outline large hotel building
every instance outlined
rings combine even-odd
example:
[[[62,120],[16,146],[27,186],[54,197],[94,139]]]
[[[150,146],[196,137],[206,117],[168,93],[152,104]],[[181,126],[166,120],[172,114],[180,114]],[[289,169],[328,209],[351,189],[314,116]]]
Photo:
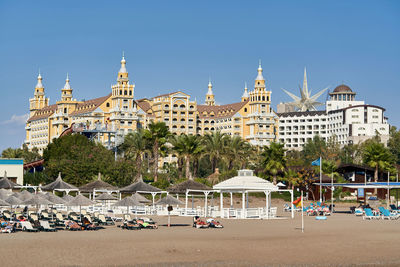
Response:
[[[165,122],[173,134],[193,134],[202,135],[215,131],[220,131],[232,136],[240,136],[254,145],[263,146],[277,140],[278,118],[271,108],[271,91],[267,90],[262,68],[260,63],[253,91],[249,91],[245,88],[240,102],[223,105],[216,105],[211,81],[209,82],[205,100],[205,104],[201,105],[191,99],[189,94],[179,91],[144,99],[134,99],[135,85],[129,81],[125,57],[121,61],[121,67],[118,73],[116,84],[111,86],[111,91],[108,95],[85,101],[79,101],[73,98],[73,92],[68,75],[65,84],[61,91],[61,99],[51,106],[46,96],[40,73],[37,84],[34,90],[34,96],[30,100],[30,115],[26,125],[26,143],[30,149],[36,146],[41,154],[50,142],[72,126],[73,130],[83,132],[107,146],[112,147],[122,142],[124,135],[139,128],[146,128],[149,121],[158,121]]]
[[[30,100],[30,116],[26,124],[26,143],[30,149],[36,146],[41,154],[52,140],[71,127],[74,131],[81,132],[111,148],[120,144],[126,134],[140,128],[146,128],[150,121],[164,122],[173,134],[185,134],[202,135],[215,131],[220,131],[232,136],[239,136],[257,146],[268,145],[272,142],[282,142],[287,149],[300,149],[317,134],[327,141],[332,139],[342,145],[359,143],[378,134],[385,144],[389,137],[389,125],[384,114],[385,108],[373,105],[369,105],[355,99],[356,94],[347,85],[339,85],[333,90],[325,104],[325,110],[296,111],[290,103],[279,104],[276,113],[271,108],[271,91],[267,90],[262,68],[260,62],[253,90],[249,91],[246,85],[240,102],[222,105],[216,105],[211,81],[209,82],[204,104],[199,104],[186,93],[179,91],[143,99],[134,99],[135,85],[129,81],[125,57],[121,61],[121,67],[118,73],[116,84],[111,86],[111,91],[108,95],[85,101],[78,101],[73,98],[73,92],[68,75],[65,84],[61,91],[61,99],[51,106],[45,92],[40,73],[34,92],[34,96]],[[306,73],[303,84],[307,87]]]

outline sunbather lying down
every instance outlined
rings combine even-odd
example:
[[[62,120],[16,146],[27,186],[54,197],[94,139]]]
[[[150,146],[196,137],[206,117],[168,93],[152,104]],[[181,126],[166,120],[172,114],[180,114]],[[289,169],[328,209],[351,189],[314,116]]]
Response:
[[[138,224],[139,224],[141,228],[154,229],[158,229],[158,226],[152,219],[148,218],[140,218],[136,220]]]
[[[121,226],[121,228],[129,230],[140,230],[142,227],[138,224],[136,220],[130,220],[132,221],[125,220]]]
[[[202,220],[201,219],[199,216],[195,216],[193,219],[193,227],[198,228],[196,229],[204,228],[208,228],[209,226],[210,225],[206,222]]]
[[[81,226],[77,223],[74,221],[70,220],[66,220],[65,223],[66,230],[67,229],[73,231],[78,231],[82,230]]]
[[[218,221],[217,221],[213,218],[208,218],[206,222],[208,223],[209,227],[214,228],[223,228],[223,225]]]
[[[95,226],[93,223],[91,223],[86,217],[82,219],[82,229],[85,230],[97,230],[96,224]]]
[[[6,222],[5,220],[1,219],[0,222],[0,232],[3,233],[8,233],[15,232],[15,223]]]

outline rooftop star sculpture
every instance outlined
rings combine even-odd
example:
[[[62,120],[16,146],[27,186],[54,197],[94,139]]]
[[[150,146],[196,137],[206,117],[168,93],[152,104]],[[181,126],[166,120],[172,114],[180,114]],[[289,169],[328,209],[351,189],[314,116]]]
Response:
[[[300,97],[297,96],[292,93],[288,92],[287,90],[283,89],[282,90],[288,94],[294,101],[292,102],[286,103],[294,107],[296,111],[302,111],[300,112],[309,111],[313,111],[317,110],[317,107],[323,105],[323,103],[317,101],[317,100],[328,88],[328,87],[324,89],[312,96],[311,95],[311,89],[309,92],[308,88],[307,79],[306,69],[305,67],[304,72],[303,88],[302,89],[299,85],[300,93]]]

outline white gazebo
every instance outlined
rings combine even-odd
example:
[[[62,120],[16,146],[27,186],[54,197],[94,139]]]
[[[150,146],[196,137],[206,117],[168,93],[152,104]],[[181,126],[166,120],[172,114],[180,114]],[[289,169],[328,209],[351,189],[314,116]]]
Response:
[[[242,219],[253,218],[263,218],[265,219],[274,218],[276,214],[276,208],[271,208],[271,192],[283,192],[288,191],[291,195],[291,203],[293,203],[293,190],[289,190],[279,189],[279,187],[266,180],[253,175],[253,170],[239,170],[237,176],[226,180],[213,186],[213,189],[220,193],[220,218],[228,218],[233,217]],[[266,196],[266,203],[265,208],[251,208],[246,207],[246,198],[248,202],[248,192],[264,192]],[[235,193],[242,193],[242,209],[223,209],[223,193],[230,193],[231,199],[231,206],[233,205],[232,194]],[[293,208],[291,217],[294,218]]]

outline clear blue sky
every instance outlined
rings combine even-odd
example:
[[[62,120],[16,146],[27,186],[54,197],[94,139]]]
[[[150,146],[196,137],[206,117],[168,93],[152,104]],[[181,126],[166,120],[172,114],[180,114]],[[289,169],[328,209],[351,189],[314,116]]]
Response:
[[[400,89],[400,1],[344,1],[197,1],[81,1],[0,1],[0,77],[1,103],[0,127],[0,149],[20,146],[25,137],[24,115],[28,113],[28,101],[33,95],[38,69],[42,72],[46,93],[52,103],[60,99],[60,89],[64,86],[66,73],[69,72],[74,97],[78,99],[88,99],[106,95],[111,91],[110,85],[115,83],[122,51],[125,51],[130,78],[136,85],[135,98],[141,98],[182,89],[202,103],[207,90],[208,77],[212,78],[217,103],[230,103],[240,101],[245,81],[252,87],[260,58],[262,62],[268,89],[272,91],[273,106],[281,102],[290,100],[280,88],[297,92],[298,85],[302,83],[303,69],[307,66],[309,85],[314,92],[327,86],[332,90],[337,85],[344,82],[357,92],[358,99],[385,107],[391,124],[400,127],[400,107],[398,100]]]

